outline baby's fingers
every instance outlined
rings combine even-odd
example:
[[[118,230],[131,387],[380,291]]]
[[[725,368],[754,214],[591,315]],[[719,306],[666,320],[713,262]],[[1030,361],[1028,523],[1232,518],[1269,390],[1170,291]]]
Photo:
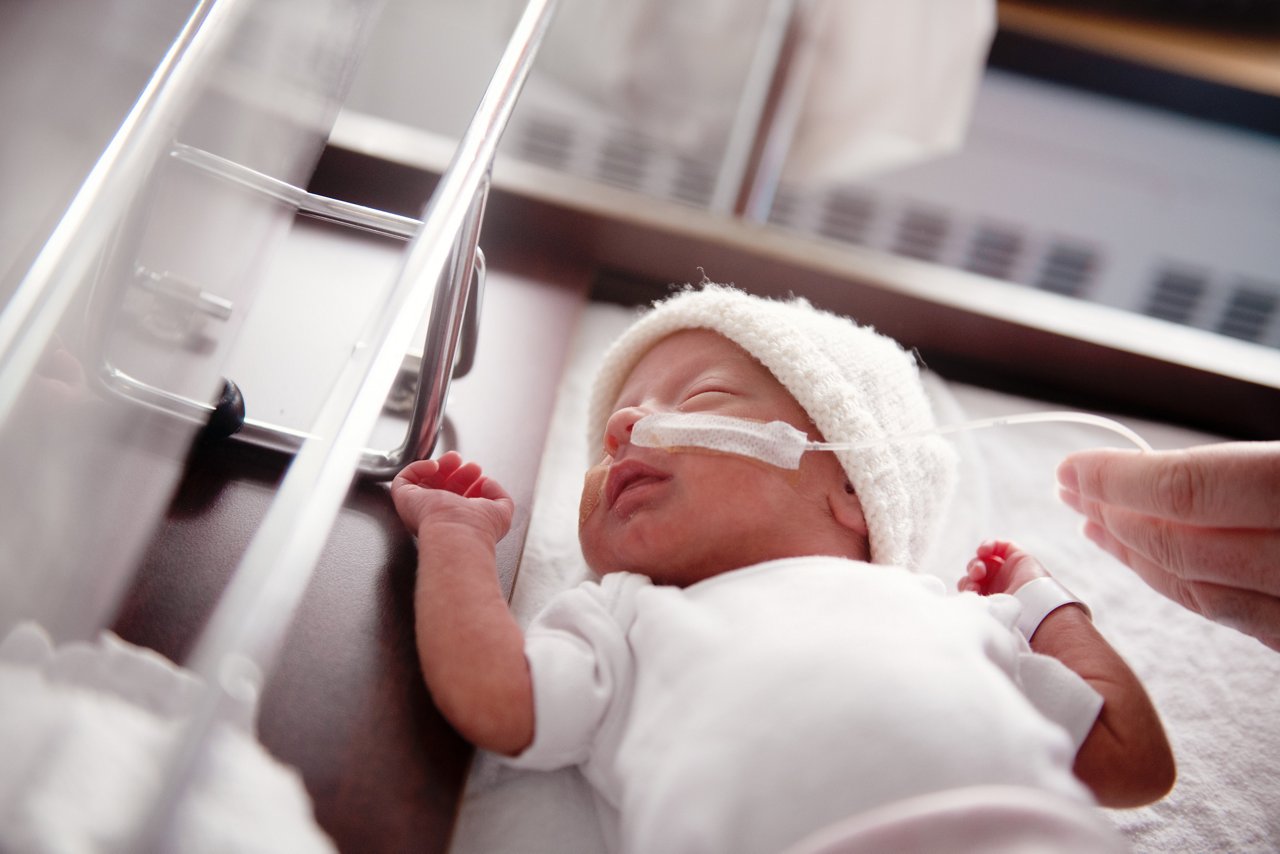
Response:
[[[422,460],[414,462],[401,471],[392,482],[393,494],[404,487],[417,487],[430,490],[444,490],[461,496],[466,494],[475,482],[481,478],[480,467],[474,463],[462,463],[461,457],[454,452],[450,452],[437,460]]]
[[[445,477],[441,487],[460,496],[472,497],[472,490],[482,483],[484,479],[481,467],[477,463],[467,462],[459,466]]]
[[[443,487],[449,481],[464,464],[462,456],[456,451],[448,451],[437,459],[438,468],[437,473],[437,487]]]
[[[487,477],[482,480],[482,488],[479,496],[491,500],[512,502],[513,500],[507,491],[497,482]]]
[[[975,557],[968,562],[965,569],[965,573],[960,579],[956,587],[962,592],[969,591],[981,593],[983,581],[987,578],[988,571],[985,562],[979,557]]]
[[[404,467],[395,477],[392,482],[392,493],[398,492],[404,487],[425,485],[432,478],[436,475],[440,464],[435,460],[418,460]]]

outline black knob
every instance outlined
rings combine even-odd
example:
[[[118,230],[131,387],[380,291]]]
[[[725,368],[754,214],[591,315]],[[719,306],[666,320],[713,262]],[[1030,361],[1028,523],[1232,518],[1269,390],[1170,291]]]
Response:
[[[202,434],[207,439],[221,439],[233,435],[243,427],[246,416],[246,410],[244,398],[238,386],[229,379],[224,379],[222,391],[204,428]]]

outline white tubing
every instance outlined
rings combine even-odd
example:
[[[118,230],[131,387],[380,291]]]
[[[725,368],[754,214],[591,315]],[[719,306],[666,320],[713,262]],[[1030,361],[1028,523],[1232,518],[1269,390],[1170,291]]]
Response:
[[[1143,451],[1151,450],[1150,445],[1131,429],[1111,419],[1089,413],[1070,411],[1047,411],[994,417],[940,426],[920,431],[853,442],[812,442],[802,431],[782,421],[764,422],[707,413],[668,412],[647,416],[637,421],[632,430],[631,441],[638,446],[666,449],[670,451],[709,450],[753,458],[781,468],[798,469],[804,451],[823,451],[857,450],[892,442],[1006,425],[1059,422],[1080,423],[1108,430],[1121,436]]]
[[[824,450],[828,451],[860,449],[894,441],[980,429],[997,426],[1036,423],[1065,422],[1086,424],[1108,430],[1121,436],[1143,451],[1152,451],[1151,446],[1133,430],[1114,420],[1089,413],[1070,411],[1047,411],[994,417],[940,426],[926,430],[856,442],[808,442],[805,450]]]

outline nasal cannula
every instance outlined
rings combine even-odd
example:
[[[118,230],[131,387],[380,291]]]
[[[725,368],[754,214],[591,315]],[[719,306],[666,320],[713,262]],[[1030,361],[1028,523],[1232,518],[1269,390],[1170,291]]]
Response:
[[[742,418],[704,413],[669,412],[644,416],[632,426],[631,443],[644,447],[673,449],[697,448],[749,456],[782,468],[798,469],[803,453],[810,451],[860,450],[886,443],[998,426],[1050,422],[1069,422],[1086,424],[1109,430],[1122,436],[1143,451],[1151,450],[1150,445],[1131,429],[1113,420],[1089,413],[1073,411],[1046,411],[999,416],[945,425],[923,430],[854,441],[819,442],[811,440],[803,431],[783,421],[760,422]]]

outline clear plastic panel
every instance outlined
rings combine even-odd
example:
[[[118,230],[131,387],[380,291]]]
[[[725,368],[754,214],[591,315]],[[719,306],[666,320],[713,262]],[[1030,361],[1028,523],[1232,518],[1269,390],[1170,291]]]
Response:
[[[0,108],[16,121],[0,152],[0,172],[20,178],[5,198],[0,327],[0,614],[0,636],[21,620],[36,619],[59,641],[90,637],[107,623],[182,472],[184,457],[222,388],[224,369],[263,283],[263,267],[294,216],[294,206],[208,175],[172,155],[176,145],[204,150],[293,184],[304,184],[321,152],[379,1],[340,0],[252,3],[239,0],[186,4],[142,0],[91,3],[5,3],[0,15]],[[183,417],[127,391],[136,385],[198,404]]]
[[[282,244],[299,212],[410,240],[396,271],[365,319],[353,318],[354,341],[305,430],[247,423],[268,445],[298,451],[243,558],[184,664],[200,683],[195,704],[164,761],[155,795],[127,823],[125,850],[170,850],[176,814],[204,766],[214,727],[253,706],[357,470],[386,469],[430,448],[441,427],[449,380],[470,362],[466,347],[457,355],[484,263],[477,246],[494,153],[552,15],[555,0],[531,0],[520,17],[451,163],[419,221],[321,198],[301,190],[319,155],[379,0],[213,0],[197,4],[170,35],[149,78],[120,72],[118,107],[123,119],[90,169],[68,157],[64,179],[81,181],[62,216],[43,236],[38,215],[26,232],[43,240],[43,248],[18,262],[0,321],[0,617],[0,637],[22,621],[35,620],[58,642],[89,638],[108,623],[178,480],[192,442],[211,422],[227,369],[254,363],[261,352],[241,353],[241,335],[280,261]],[[417,399],[403,446],[370,462],[366,445],[414,341],[422,342]],[[149,3],[121,1],[102,5],[127,33],[146,26]],[[34,52],[0,67],[10,77],[23,75]],[[305,319],[305,298],[283,311],[285,323]],[[88,73],[113,77],[121,70],[107,62]],[[44,31],[52,40],[66,21],[57,15]]]

